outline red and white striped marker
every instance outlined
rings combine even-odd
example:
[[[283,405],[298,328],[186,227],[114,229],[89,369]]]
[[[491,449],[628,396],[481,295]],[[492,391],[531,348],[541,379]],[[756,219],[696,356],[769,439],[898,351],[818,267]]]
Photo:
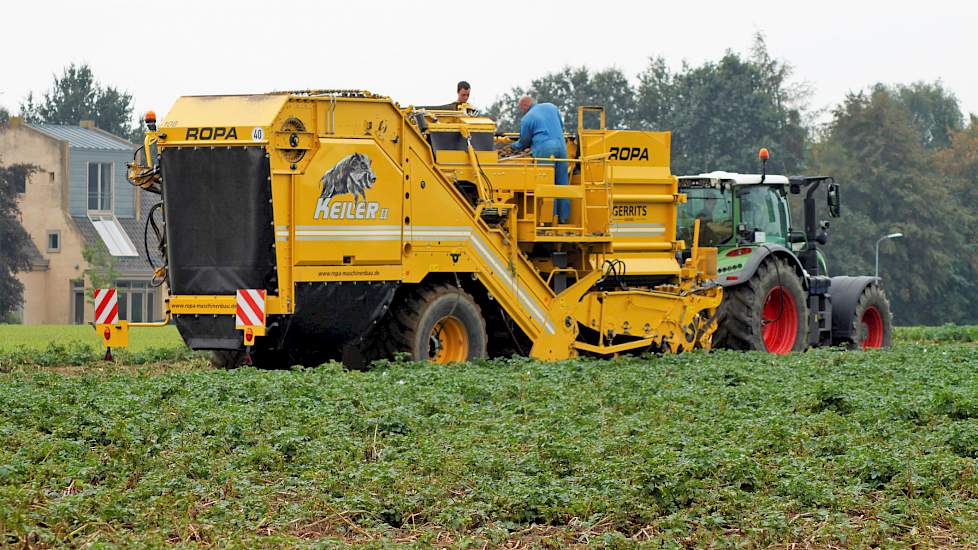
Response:
[[[250,327],[265,327],[265,299],[266,291],[263,289],[238,289],[236,296],[236,316],[235,325],[236,329],[244,329]]]
[[[101,325],[106,324],[119,324],[119,319],[117,293],[115,288],[94,289],[95,320],[95,324]]]

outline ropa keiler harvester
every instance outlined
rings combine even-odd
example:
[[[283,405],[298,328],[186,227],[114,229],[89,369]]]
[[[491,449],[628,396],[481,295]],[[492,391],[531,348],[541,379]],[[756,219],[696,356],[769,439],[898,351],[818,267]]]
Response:
[[[460,106],[460,111],[402,107],[387,98],[360,91],[317,90],[240,96],[181,97],[158,127],[150,120],[142,159],[130,167],[132,183],[161,194],[163,221],[157,220],[165,266],[159,273],[169,287],[166,322],[173,322],[190,348],[214,351],[215,364],[230,368],[253,356],[259,366],[314,364],[332,358],[354,366],[405,351],[412,359],[448,362],[514,352],[544,359],[563,359],[583,353],[604,356],[638,350],[677,351],[709,347],[723,290],[716,283],[716,249],[694,247],[682,265],[675,254],[686,245],[676,238],[676,205],[684,199],[669,168],[670,133],[607,130],[601,108],[580,108],[577,132],[567,133],[571,185],[554,186],[554,166],[529,157],[503,158],[498,151],[515,136],[499,134],[493,121]],[[570,199],[573,214],[568,224],[557,224],[553,214],[554,199]],[[109,347],[125,342],[125,324],[100,325]],[[585,113],[601,122],[584,127]]]
[[[713,344],[722,347],[783,353],[804,350],[811,346],[843,345],[855,349],[890,347],[892,330],[891,309],[880,278],[871,276],[830,276],[824,256],[818,246],[827,243],[829,222],[816,220],[815,192],[821,187],[826,190],[827,208],[832,217],[839,217],[841,205],[839,186],[832,177],[769,175],[764,170],[760,175],[717,172],[680,177],[680,188],[689,200],[680,205],[679,234],[688,238],[698,226],[702,245],[718,247],[718,282],[725,290]],[[788,202],[789,193],[799,195],[803,192],[804,225],[800,228],[793,222]],[[758,154],[765,167],[769,154],[765,148]]]

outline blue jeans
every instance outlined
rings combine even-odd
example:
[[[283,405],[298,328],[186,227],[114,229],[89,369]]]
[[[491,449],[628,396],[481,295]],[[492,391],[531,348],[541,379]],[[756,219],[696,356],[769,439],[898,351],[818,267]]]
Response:
[[[552,156],[556,158],[567,158],[566,146],[563,141],[549,141],[539,144],[533,143],[532,152],[533,157],[545,159]],[[569,185],[568,164],[566,161],[557,161],[541,160],[537,162],[541,165],[553,165],[555,172],[555,185]],[[562,224],[568,223],[570,215],[570,199],[556,199],[554,206],[554,215],[558,217],[558,222]]]

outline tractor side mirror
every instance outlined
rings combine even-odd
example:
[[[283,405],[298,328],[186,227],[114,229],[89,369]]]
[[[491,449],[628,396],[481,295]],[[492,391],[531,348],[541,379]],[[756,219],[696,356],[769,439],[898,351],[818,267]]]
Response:
[[[841,199],[838,184],[833,183],[829,186],[827,194],[827,203],[830,215],[833,217],[839,217],[841,210]]]
[[[788,233],[788,239],[787,239],[789,243],[802,243],[806,242],[806,237],[804,231],[799,231],[793,230]]]

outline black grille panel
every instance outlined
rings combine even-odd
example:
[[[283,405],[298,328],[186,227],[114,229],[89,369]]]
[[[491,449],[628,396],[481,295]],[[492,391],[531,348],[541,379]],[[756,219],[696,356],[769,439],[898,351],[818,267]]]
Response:
[[[169,148],[163,150],[161,161],[165,207],[169,284],[174,295],[233,295],[238,288],[264,288],[271,294],[277,294],[276,271],[269,163],[263,147]]]

